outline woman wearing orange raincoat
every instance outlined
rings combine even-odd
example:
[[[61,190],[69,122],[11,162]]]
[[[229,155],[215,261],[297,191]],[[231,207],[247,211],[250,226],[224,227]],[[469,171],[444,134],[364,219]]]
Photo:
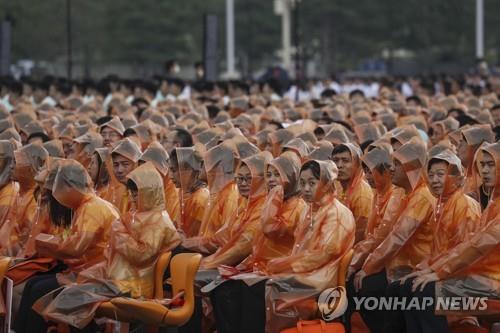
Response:
[[[109,190],[110,192],[111,182],[110,180],[112,172],[110,164],[110,152],[108,148],[96,148],[92,155],[90,163],[87,168],[87,172],[88,172],[93,182],[95,191],[98,196],[106,200],[110,197]]]
[[[163,178],[166,209],[175,225],[178,225],[180,216],[179,192],[169,174],[169,156],[167,152],[161,144],[153,141],[140,157],[140,162],[151,162],[161,174]]]
[[[254,311],[243,311],[242,306],[245,302],[243,295],[257,295],[256,301],[250,304],[257,304],[258,311],[263,311],[264,303],[264,283],[254,283],[268,279],[266,273],[269,269],[268,264],[270,260],[290,255],[295,241],[295,229],[305,217],[307,212],[305,202],[300,198],[298,185],[300,168],[300,161],[295,153],[286,152],[266,165],[266,186],[269,192],[263,207],[262,214],[252,250],[252,254],[235,268],[229,270],[226,277],[231,276],[231,279],[221,284],[217,281],[210,285],[210,289],[203,289],[210,291],[210,298],[213,306],[219,332],[238,332],[244,326],[239,324],[244,322],[248,323],[255,319]],[[239,272],[254,272],[259,275],[249,277]],[[265,320],[259,317],[261,319],[257,325],[258,328],[263,329]],[[248,328],[254,327],[252,323]],[[241,316],[245,316],[244,320]]]
[[[36,310],[46,318],[63,322],[81,329],[89,324],[99,303],[114,295],[127,294],[134,298],[143,297],[149,298],[153,297],[154,273],[155,262],[160,253],[171,250],[180,243],[180,238],[165,209],[164,193],[162,177],[151,163],[146,163],[137,168],[128,175],[128,182],[127,186],[131,193],[134,203],[134,208],[126,215],[122,221],[116,219],[112,226],[112,231],[109,246],[105,253],[106,260],[95,265],[81,272],[77,278],[78,284],[65,287],[42,298],[35,305]],[[85,305],[80,304],[78,296],[86,296]]]
[[[222,143],[211,149],[207,152],[204,158],[210,195],[209,204],[200,227],[199,234],[195,237],[185,239],[182,245],[186,248],[198,252],[207,253],[211,253],[215,252],[216,244],[213,240],[215,233],[222,227],[233,223],[232,218],[237,210],[238,206],[238,191],[234,179],[234,175],[236,159],[235,158],[236,152],[231,148],[229,144]]]
[[[278,332],[284,328],[295,326],[298,319],[315,318],[317,307],[311,305],[319,294],[325,289],[337,286],[339,263],[343,256],[347,254],[354,244],[355,232],[355,223],[354,218],[350,210],[336,199],[334,181],[337,175],[337,167],[330,161],[308,161],[302,166],[300,180],[302,196],[310,206],[307,218],[298,225],[295,234],[295,242],[291,254],[287,256],[270,260],[268,264],[268,270],[271,274],[272,280],[268,281],[266,287],[266,304],[267,314],[266,332]]]
[[[234,266],[238,264],[250,254],[252,250],[253,241],[260,223],[260,219],[266,195],[264,176],[264,169],[267,164],[272,158],[269,152],[264,152],[243,160],[240,163],[236,173],[236,181],[240,195],[238,209],[234,217],[235,221],[232,225],[228,225],[220,229],[215,235],[215,239],[220,247],[214,254],[204,258],[201,265],[201,269],[214,269],[221,265],[225,265]]]
[[[71,227],[61,234],[39,234],[36,239],[36,249],[39,255],[54,258],[63,262],[70,272],[78,273],[96,264],[105,260],[104,253],[109,244],[111,224],[119,218],[119,214],[113,206],[95,195],[92,189],[92,182],[84,167],[76,161],[68,160],[61,163],[56,176],[52,190],[53,197],[62,205],[72,210]],[[47,293],[59,287],[60,283],[55,274],[46,274],[33,277],[28,280],[24,289],[19,310],[15,324],[15,332],[40,332],[47,328],[43,318],[31,309],[35,301]]]
[[[484,146],[478,151],[477,166],[483,177],[483,182],[494,182],[494,190],[488,206],[482,215],[479,229],[470,238],[445,251],[426,269],[414,279],[405,281],[401,294],[420,298],[425,297],[440,298],[459,297],[483,297],[484,305],[472,309],[466,309],[465,303],[460,303],[458,311],[448,311],[444,308],[435,313],[435,303],[427,305],[423,311],[405,311],[404,316],[409,332],[449,332],[446,317],[437,315],[441,313],[480,315],[498,314],[500,307],[500,168],[500,144],[496,143]],[[487,165],[492,160],[494,165]]]
[[[205,184],[200,179],[203,167],[203,160],[199,153],[192,147],[185,147],[183,148],[175,148],[172,152],[170,157],[169,174],[172,180],[179,191],[180,209],[180,216],[178,222],[177,228],[186,238],[194,237],[198,235],[205,211],[209,200],[210,194]]]
[[[426,157],[426,149],[424,143],[419,138],[413,138],[393,153],[395,168],[393,183],[405,190],[405,196],[401,198],[399,214],[391,222],[390,230],[386,237],[371,253],[364,262],[360,271],[356,273],[353,280],[356,296],[384,296],[389,281],[397,280],[409,273],[430,254],[432,242],[432,215],[437,200],[430,192],[422,176]],[[384,314],[379,311],[367,311],[361,309],[362,318],[372,331],[377,332],[382,331],[383,323],[379,318]]]
[[[351,143],[345,143],[335,147],[332,154],[332,159],[338,167],[338,178],[336,183],[336,187],[338,199],[352,211],[356,221],[356,237],[355,244],[364,238],[373,203],[373,191],[365,179],[363,169],[361,163],[361,151],[358,147]]]
[[[15,160],[15,164],[13,176],[19,183],[19,192],[9,211],[8,215],[0,230],[0,250],[2,254],[10,256],[16,256],[23,247],[28,239],[30,231],[36,215],[37,207],[35,196],[36,183],[34,179],[36,175],[43,165],[48,155],[47,151],[41,146],[36,144],[30,144],[19,149],[14,152]]]

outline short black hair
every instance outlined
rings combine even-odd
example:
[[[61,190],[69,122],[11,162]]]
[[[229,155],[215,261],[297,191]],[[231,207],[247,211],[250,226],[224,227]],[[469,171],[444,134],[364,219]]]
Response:
[[[415,95],[411,95],[413,96],[410,96],[406,98],[406,102],[409,103],[411,101],[413,101],[417,103],[417,105],[421,106],[422,104],[422,100],[420,99],[421,98]]]
[[[352,153],[351,152],[347,146],[342,144],[335,146],[335,147],[332,152],[332,156],[346,152]]]
[[[278,122],[274,120],[272,120],[267,124],[272,125],[273,125],[277,126],[278,129],[282,129],[284,128],[282,124],[283,123]]]
[[[364,152],[365,152],[365,149],[369,147],[374,141],[375,140],[367,140],[360,144],[361,151]]]
[[[182,128],[177,128],[173,130],[176,132],[176,136],[180,142],[181,147],[191,147],[193,146],[193,142],[191,134],[186,130]]]
[[[50,139],[48,135],[42,132],[34,132],[36,133],[32,133],[27,139],[27,143],[28,142],[32,139],[37,138],[41,138],[44,143],[48,141],[50,141]]]
[[[352,91],[349,94],[349,99],[352,99],[355,95],[359,95],[363,97],[365,97],[365,95],[363,91],[359,89],[356,89]]]
[[[317,161],[311,160],[312,161],[308,161],[302,165],[300,172],[301,173],[307,170],[311,170],[312,173],[315,178],[319,180],[320,178],[320,167]]]
[[[337,93],[334,89],[329,88],[325,88],[321,93],[320,97],[323,98],[330,98],[338,94]]]
[[[99,126],[101,126],[106,123],[113,119],[111,116],[104,116],[102,117],[101,117],[96,120],[96,124]]]
[[[436,158],[431,158],[428,163],[427,170],[428,171],[429,171],[432,165],[439,163],[444,163],[448,165],[450,164],[444,160]]]

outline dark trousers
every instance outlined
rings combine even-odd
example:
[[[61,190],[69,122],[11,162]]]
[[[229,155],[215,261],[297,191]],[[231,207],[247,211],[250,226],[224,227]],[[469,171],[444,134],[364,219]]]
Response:
[[[33,304],[40,298],[50,292],[58,288],[59,284],[56,278],[56,273],[48,274],[35,276],[29,279],[26,284],[22,295],[18,314],[13,326],[16,333],[44,333],[47,331],[48,325],[42,317],[32,309]]]
[[[404,311],[403,315],[405,320],[408,333],[444,333],[448,332],[448,325],[446,317],[434,314],[435,305],[433,304],[421,310],[414,310]],[[408,279],[401,288],[400,295],[408,298],[413,297],[419,298],[419,304],[422,304],[422,299],[425,297],[431,297],[435,299],[435,282],[429,283],[426,286],[422,291],[418,290],[414,292],[411,291],[413,279]]]
[[[265,329],[266,312],[265,309],[265,290],[266,280],[262,281],[251,286],[246,285],[243,281],[232,280],[224,283],[219,286],[211,292],[210,297],[214,310],[217,328],[217,333],[263,333]]]
[[[386,290],[388,283],[385,270],[380,272],[369,276],[364,277],[362,284],[362,288],[357,292],[357,297],[375,297],[379,298],[385,296]],[[384,326],[383,320],[384,312],[379,310],[367,310],[362,307],[359,311],[362,318],[365,323],[369,328],[372,333],[382,333]]]

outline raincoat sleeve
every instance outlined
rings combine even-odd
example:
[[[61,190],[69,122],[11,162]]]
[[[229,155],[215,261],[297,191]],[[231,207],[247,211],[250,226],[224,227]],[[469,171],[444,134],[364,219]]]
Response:
[[[423,194],[417,192],[409,201],[407,206],[395,223],[394,226],[382,243],[369,255],[362,268],[368,275],[376,273],[382,270],[386,264],[388,260],[392,259],[416,231],[422,223],[428,219],[433,210],[433,203],[428,200]]]
[[[278,263],[283,272],[303,273],[312,271],[325,265],[345,253],[346,249],[351,247],[353,243],[353,229],[354,219],[351,213],[347,210],[340,216],[328,216],[328,220],[322,227],[317,239],[312,242],[314,246],[306,249],[294,255],[281,259],[276,259],[272,260],[268,263],[268,267],[272,267],[274,263]]]
[[[244,221],[245,225],[244,230],[231,238],[228,239],[216,253],[204,259],[202,264],[205,269],[215,268],[220,265],[237,265],[251,253],[253,243],[259,227],[260,218],[262,210],[262,205],[254,210],[247,221]]]
[[[475,234],[472,238],[467,241],[461,243],[457,246],[449,251],[431,266],[431,268],[442,280],[460,271],[469,267],[481,259],[485,257],[493,251],[498,248],[500,237],[500,218],[497,217],[489,223],[481,230]]]
[[[361,269],[365,261],[368,257],[379,244],[381,244],[390,232],[397,216],[401,202],[401,197],[394,196],[390,199],[382,220],[378,224],[373,233],[369,234],[366,238],[355,245],[354,250],[353,257],[350,265],[352,269],[357,270]]]
[[[277,186],[269,192],[262,213],[261,225],[264,235],[268,238],[272,238],[276,239],[285,236],[293,237],[295,231],[296,221],[292,219],[285,219],[281,213],[281,208],[284,204],[284,198],[282,186]]]
[[[82,257],[90,247],[93,247],[97,239],[100,239],[97,234],[104,232],[103,226],[105,222],[101,220],[105,217],[98,211],[91,211],[100,207],[92,206],[94,207],[84,207],[82,211],[78,212],[78,216],[73,223],[72,227],[67,237],[62,239],[56,236],[47,237],[47,235],[41,234],[37,239],[37,247],[46,249],[43,252],[52,256],[58,259],[69,259]]]
[[[362,181],[360,184],[358,189],[354,195],[349,205],[356,220],[356,237],[355,241],[356,243],[362,240],[365,234],[368,222],[369,217],[371,213],[373,202],[373,192],[369,186],[366,182]]]
[[[133,234],[129,232],[121,222],[118,220],[112,224],[112,233],[113,231],[112,242],[113,248],[130,262],[135,265],[141,266],[151,260],[152,257],[157,255],[163,249],[172,249],[180,243],[180,238],[172,224],[171,228],[167,223],[163,223],[156,225],[145,225],[141,232],[137,232]],[[160,221],[165,222],[162,218]]]
[[[189,216],[189,221],[184,221],[185,225],[182,226],[185,233],[187,237],[194,236],[198,236],[199,232],[205,211],[206,210],[209,198],[209,194],[207,190],[200,190],[195,193],[191,202],[188,207],[189,211],[183,213]]]

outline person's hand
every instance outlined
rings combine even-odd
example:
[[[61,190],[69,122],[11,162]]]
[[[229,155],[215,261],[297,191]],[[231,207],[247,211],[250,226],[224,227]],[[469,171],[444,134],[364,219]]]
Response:
[[[418,290],[423,291],[427,284],[433,282],[438,281],[439,279],[438,275],[434,272],[417,277],[413,282],[412,289],[412,293]]]
[[[410,279],[423,275],[431,273],[433,271],[429,268],[426,268],[426,269],[413,272],[405,276],[400,280],[400,284],[403,285],[409,279]]]
[[[360,270],[354,277],[354,287],[357,293],[362,287],[362,284],[363,280],[366,276],[367,275],[365,271],[364,270]]]

